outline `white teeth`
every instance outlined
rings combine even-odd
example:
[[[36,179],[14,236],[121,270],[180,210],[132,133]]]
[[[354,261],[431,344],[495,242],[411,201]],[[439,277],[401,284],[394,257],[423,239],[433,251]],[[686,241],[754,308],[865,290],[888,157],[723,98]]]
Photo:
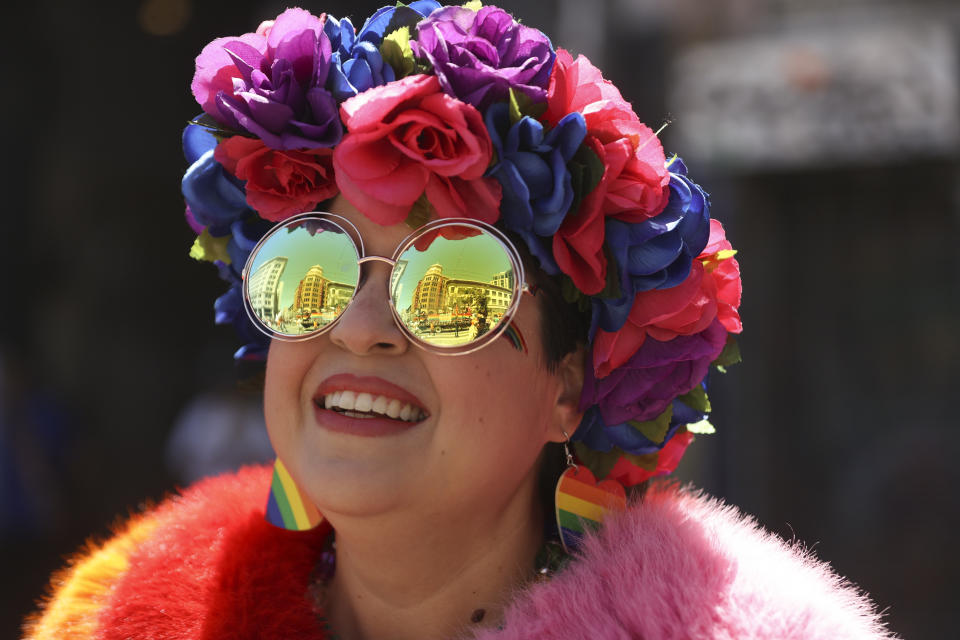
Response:
[[[368,393],[359,393],[356,397],[356,401],[353,409],[360,412],[369,412],[373,405],[373,397]]]
[[[352,391],[344,390],[338,401],[336,402],[336,406],[347,411],[354,410],[356,405],[356,394]]]
[[[420,421],[426,416],[419,408],[396,399],[368,393],[343,390],[326,395],[323,399],[323,408],[328,409],[335,409],[351,417],[370,417],[371,413],[389,416],[391,418],[406,421]]]
[[[385,414],[394,419],[399,418],[401,410],[403,403],[396,399],[391,399],[385,409]]]

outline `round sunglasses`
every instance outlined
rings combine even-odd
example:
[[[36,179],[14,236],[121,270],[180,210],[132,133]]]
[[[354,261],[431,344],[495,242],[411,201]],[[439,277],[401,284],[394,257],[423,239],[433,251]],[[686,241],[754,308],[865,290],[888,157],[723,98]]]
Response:
[[[527,290],[522,262],[514,244],[496,228],[474,219],[438,219],[415,230],[400,243],[391,257],[367,255],[358,229],[346,217],[315,211],[293,217],[272,228],[253,249],[242,272],[245,310],[255,326],[270,337],[285,341],[305,340],[326,332],[336,324],[354,297],[361,278],[361,266],[366,262],[378,261],[391,265],[387,294],[395,323],[415,345],[437,354],[458,355],[473,352],[497,338],[507,327],[518,306],[522,292]]]

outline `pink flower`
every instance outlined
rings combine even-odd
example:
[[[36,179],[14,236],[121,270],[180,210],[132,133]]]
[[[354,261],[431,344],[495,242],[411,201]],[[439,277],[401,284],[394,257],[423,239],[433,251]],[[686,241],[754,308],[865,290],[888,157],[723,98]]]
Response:
[[[246,181],[245,189],[248,203],[264,219],[277,222],[296,214],[313,210],[317,204],[336,195],[339,190],[333,178],[332,153],[329,149],[317,149],[305,151],[279,150],[269,148],[261,140],[239,136],[233,136],[220,142],[214,154],[215,159],[237,178]]]
[[[661,213],[667,202],[669,178],[662,147],[654,132],[641,122],[615,86],[603,78],[599,70],[584,56],[573,59],[569,52],[559,48],[548,88],[547,109],[542,119],[555,126],[568,113],[577,112],[583,115],[587,128],[586,143],[605,165],[603,179],[583,200],[578,211],[569,215],[554,238],[554,252],[559,267],[573,279],[578,289],[591,296],[604,289],[606,278],[606,258],[602,252],[604,236],[603,220],[608,216],[628,222],[639,222]]]
[[[592,359],[596,378],[604,378],[631,359],[649,336],[661,342],[667,342],[678,336],[687,336],[702,333],[716,318],[728,332],[737,333],[743,330],[737,309],[740,303],[741,286],[738,263],[729,254],[725,255],[719,252],[731,252],[732,246],[726,239],[722,224],[711,219],[709,244],[692,264],[690,274],[685,281],[675,287],[641,292],[636,295],[626,323],[620,330],[612,333],[598,328],[594,342]]]
[[[495,179],[483,178],[492,156],[492,145],[481,115],[474,107],[443,93],[435,76],[413,75],[385,85],[370,89],[344,102],[341,107],[341,116],[348,132],[334,151],[333,160],[338,185],[346,198],[373,221],[386,225],[404,221],[412,206],[425,191],[439,217],[467,216],[493,223],[499,217],[500,185]]]
[[[260,34],[247,33],[238,37],[224,37],[215,39],[206,45],[196,59],[196,70],[191,86],[192,91],[202,110],[215,118],[220,117],[216,102],[217,95],[221,90],[229,95],[233,95],[233,80],[242,76],[234,61],[224,48],[231,43],[240,41],[262,53],[266,51],[266,38]]]

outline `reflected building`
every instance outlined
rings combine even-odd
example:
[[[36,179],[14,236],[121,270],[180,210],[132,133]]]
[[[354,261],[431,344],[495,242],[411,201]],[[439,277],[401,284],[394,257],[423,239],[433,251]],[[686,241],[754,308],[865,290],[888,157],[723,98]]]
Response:
[[[279,293],[281,285],[281,276],[286,267],[288,259],[282,255],[266,261],[254,272],[249,277],[247,285],[251,308],[255,315],[265,321],[276,322],[279,310]]]
[[[294,295],[293,309],[304,311],[319,311],[322,307],[326,280],[323,276],[323,268],[319,265],[314,265],[307,272],[298,285]]]
[[[305,321],[308,316],[318,314],[333,314],[343,309],[353,296],[355,286],[330,280],[324,277],[322,265],[314,265],[307,272],[296,288],[292,305],[284,315],[288,319],[298,318]],[[331,320],[332,318],[323,318],[324,323]]]
[[[413,294],[412,308],[418,312],[428,313],[437,313],[443,310],[445,294],[444,286],[448,279],[442,275],[442,264],[434,264],[429,267],[424,276],[418,283]]]
[[[500,318],[510,305],[513,287],[513,271],[509,270],[493,275],[490,282],[447,277],[442,274],[442,265],[434,264],[429,267],[423,278],[417,283],[412,299],[411,312],[421,316],[437,316],[441,322],[451,321],[452,315],[465,316],[478,295],[484,295],[487,300],[487,313],[490,318]]]
[[[490,283],[494,285],[508,290],[512,290],[514,283],[514,273],[512,269],[494,274],[491,279]]]

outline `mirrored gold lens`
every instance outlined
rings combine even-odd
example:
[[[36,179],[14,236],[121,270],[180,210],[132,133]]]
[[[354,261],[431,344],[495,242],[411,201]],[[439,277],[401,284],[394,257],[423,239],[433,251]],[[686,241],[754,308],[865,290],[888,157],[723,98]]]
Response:
[[[503,245],[495,238],[472,227],[442,226],[441,235],[422,238],[400,255],[390,282],[390,296],[400,320],[415,337],[436,347],[455,348],[468,344],[495,330],[513,302],[516,276],[510,259]]]
[[[351,238],[339,227],[326,220],[311,219],[292,223],[276,230],[259,248],[249,268],[246,285],[247,302],[255,317],[270,331],[285,336],[292,337],[310,334],[325,328],[337,318],[351,299],[358,282],[359,272],[358,257]]]

